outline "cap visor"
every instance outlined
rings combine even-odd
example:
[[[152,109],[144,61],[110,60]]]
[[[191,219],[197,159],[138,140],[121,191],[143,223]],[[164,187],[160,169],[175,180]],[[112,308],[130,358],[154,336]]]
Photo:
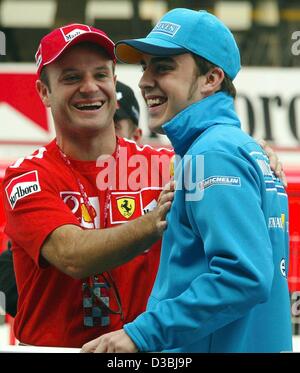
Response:
[[[124,40],[116,43],[115,52],[118,59],[122,62],[130,64],[138,64],[142,58],[142,54],[147,54],[157,56],[165,56],[182,54],[187,52],[187,50],[167,41],[161,39],[151,38],[145,38],[141,39],[129,40]]]

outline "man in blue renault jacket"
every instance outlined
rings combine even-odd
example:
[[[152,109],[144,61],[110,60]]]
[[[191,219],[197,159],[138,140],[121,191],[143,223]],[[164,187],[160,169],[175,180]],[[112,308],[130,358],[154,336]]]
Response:
[[[164,235],[160,267],[146,311],[121,330],[104,335],[83,346],[83,351],[110,352],[161,351],[180,352],[271,352],[290,351],[292,346],[290,308],[287,281],[288,255],[288,202],[284,187],[270,169],[266,155],[253,139],[241,130],[240,123],[234,108],[235,89],[232,82],[240,69],[240,57],[238,48],[230,31],[215,16],[203,11],[198,12],[187,9],[174,9],[165,15],[146,38],[120,41],[116,47],[117,56],[125,63],[141,63],[144,72],[140,82],[140,87],[149,111],[151,130],[167,134],[181,160],[177,165],[179,184],[185,186],[176,191],[173,205],[168,217],[168,228]],[[189,190],[183,182],[185,175],[196,179],[196,188]],[[202,176],[198,168],[197,159],[203,160]],[[193,191],[196,198],[190,198]]]

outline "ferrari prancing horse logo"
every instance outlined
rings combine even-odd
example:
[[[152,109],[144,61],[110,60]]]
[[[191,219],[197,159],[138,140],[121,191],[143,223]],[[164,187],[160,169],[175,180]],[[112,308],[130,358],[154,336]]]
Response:
[[[135,210],[135,199],[130,197],[123,197],[117,199],[117,204],[119,212],[127,219],[129,219],[133,214]]]

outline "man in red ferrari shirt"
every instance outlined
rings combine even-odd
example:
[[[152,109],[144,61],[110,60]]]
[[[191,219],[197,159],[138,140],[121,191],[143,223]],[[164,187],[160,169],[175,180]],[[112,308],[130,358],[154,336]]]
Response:
[[[142,142],[142,130],[139,126],[140,108],[137,100],[132,89],[127,85],[119,81],[116,82],[117,109],[114,115],[114,121],[116,136],[123,137],[133,140],[140,146]],[[4,234],[0,232],[0,291],[4,293],[5,299],[5,312],[13,317],[16,315],[18,295],[13,264],[12,253],[10,249],[10,241]],[[2,207],[2,197],[1,200],[0,211],[1,223],[4,225],[0,227],[4,229],[5,222],[4,217],[4,211]]]
[[[169,175],[169,162],[172,152],[168,150],[156,150],[148,146],[140,147],[133,142],[115,136],[113,117],[116,107],[114,64],[115,64],[114,45],[104,32],[88,26],[76,24],[56,29],[42,39],[36,57],[38,68],[37,89],[44,104],[51,109],[56,131],[56,139],[30,156],[20,159],[7,169],[3,190],[7,224],[6,233],[12,240],[12,247],[19,298],[14,328],[16,337],[21,343],[42,346],[60,346],[77,347],[100,334],[121,328],[125,322],[129,322],[144,310],[156,274],[160,250],[159,238],[166,225],[165,216],[170,206],[171,193],[165,193],[161,198],[157,209],[159,194]],[[107,155],[104,160],[98,157]]]

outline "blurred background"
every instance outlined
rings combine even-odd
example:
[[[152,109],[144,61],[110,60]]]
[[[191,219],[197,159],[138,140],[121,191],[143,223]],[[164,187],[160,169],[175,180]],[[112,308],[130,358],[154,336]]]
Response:
[[[85,23],[103,29],[113,41],[135,37],[144,37],[167,10],[178,7],[186,7],[197,10],[204,9],[218,16],[232,30],[240,49],[243,68],[234,82],[238,92],[236,107],[244,129],[257,139],[262,138],[268,141],[275,149],[284,165],[289,184],[288,189],[290,209],[291,253],[289,272],[289,282],[294,335],[299,335],[300,317],[300,68],[300,0],[119,0],[0,0],[0,181],[8,164],[18,158],[49,142],[54,136],[52,120],[50,114],[42,105],[34,89],[35,75],[34,55],[41,38],[52,29],[70,23]],[[117,74],[119,79],[134,89],[141,107],[140,126],[145,134],[143,142],[157,146],[162,143],[168,145],[166,138],[152,134],[148,131],[146,110],[137,86],[141,72],[139,67],[117,64]],[[0,202],[0,236],[4,218]],[[14,337],[9,334],[12,344]]]
[[[7,52],[5,57],[1,58],[1,62],[32,62],[34,52],[41,37],[51,29],[69,23],[87,23],[104,29],[114,41],[126,38],[144,36],[167,10],[177,7],[187,7],[193,9],[206,9],[221,18],[233,32],[238,42],[241,52],[243,64],[247,66],[264,66],[291,67],[300,66],[299,57],[290,52],[293,41],[290,35],[295,31],[300,29],[300,0],[232,0],[228,1],[206,0],[82,0],[0,0],[0,28],[6,34]]]
[[[221,18],[234,33],[240,49],[244,69],[235,82],[238,89],[237,109],[242,119],[244,129],[256,138],[263,138],[276,146],[288,148],[298,147],[300,143],[300,100],[298,91],[300,60],[300,0],[124,0],[0,0],[0,29],[5,46],[5,53],[0,53],[0,67],[2,72],[13,71],[12,63],[19,63],[18,72],[34,73],[33,60],[40,39],[53,28],[76,22],[89,24],[104,29],[113,41],[128,38],[145,36],[165,12],[176,7],[188,7],[195,10],[205,9]],[[157,141],[155,135],[148,132],[146,113],[137,85],[140,73],[137,67],[122,66],[116,71],[121,80],[126,77],[127,83],[134,88],[142,106],[141,126],[148,142]],[[48,137],[36,130],[26,133],[31,141],[48,141]],[[11,141],[11,135],[0,126],[0,139]],[[295,154],[291,154],[291,148],[287,156],[290,162],[299,161]],[[7,89],[12,90],[12,82],[6,80],[0,84]],[[51,117],[49,123],[40,125],[43,130],[51,126]],[[12,151],[5,147],[4,156],[9,157]],[[21,131],[18,135],[19,142],[24,140]],[[161,142],[168,142],[164,137],[157,140]],[[21,153],[27,149],[19,147]],[[50,138],[53,133],[49,130]],[[283,155],[285,162],[286,154]]]

